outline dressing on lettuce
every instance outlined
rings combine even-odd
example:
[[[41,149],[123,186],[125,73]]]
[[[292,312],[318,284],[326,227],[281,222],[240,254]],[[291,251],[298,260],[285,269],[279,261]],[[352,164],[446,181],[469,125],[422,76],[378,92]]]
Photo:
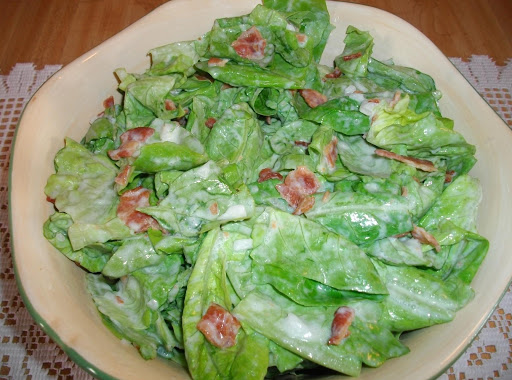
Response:
[[[260,379],[286,375],[341,373],[357,377],[363,366],[374,367],[410,351],[400,339],[400,333],[450,321],[474,296],[470,285],[490,245],[477,231],[477,211],[481,198],[480,184],[468,173],[475,162],[475,149],[441,113],[437,104],[441,96],[432,77],[415,69],[373,57],[374,40],[370,33],[350,25],[331,68],[319,63],[332,27],[325,0],[265,0],[249,14],[215,20],[210,31],[197,40],[172,43],[150,49],[151,65],[144,73],[128,73],[123,67],[115,70],[123,97],[120,105],[107,98],[104,112],[93,121],[81,143],[68,139],[55,158],[55,172],[48,180],[44,193],[56,209],[43,226],[44,237],[56,248],[86,271],[87,287],[107,327],[119,338],[131,342],[145,359],[164,358],[185,366],[194,379]]]

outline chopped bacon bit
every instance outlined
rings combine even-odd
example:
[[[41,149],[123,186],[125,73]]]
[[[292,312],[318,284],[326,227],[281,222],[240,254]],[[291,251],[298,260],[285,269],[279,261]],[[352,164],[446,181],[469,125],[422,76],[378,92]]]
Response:
[[[400,91],[396,91],[393,97],[393,98],[389,104],[391,108],[394,108],[396,104],[397,104],[401,97],[401,93]]]
[[[406,156],[399,155],[382,149],[376,149],[375,154],[379,156],[388,158],[396,160],[407,164],[423,171],[428,172],[433,172],[438,171],[434,165],[431,161],[419,159],[414,157]]]
[[[380,103],[380,99],[376,98],[371,98],[373,99],[368,99],[367,102],[370,103]]]
[[[312,196],[304,196],[300,201],[293,213],[293,215],[300,215],[307,212],[308,211],[314,206],[315,202],[315,198]]]
[[[214,82],[213,78],[212,78],[209,76],[205,76],[197,74],[195,74],[195,78],[199,80],[200,81],[207,81]]]
[[[221,87],[221,91],[222,91],[229,89],[234,87],[226,83],[223,83]]]
[[[323,94],[315,90],[309,89],[301,89],[303,90],[299,90],[299,92],[306,102],[311,108],[314,108],[326,102],[327,102],[328,98]]]
[[[401,195],[405,197],[408,195],[408,190],[406,186],[402,186],[401,189]]]
[[[425,244],[431,245],[436,251],[440,253],[441,249],[440,245],[433,235],[428,232],[424,229],[418,226],[414,225],[413,229],[411,232],[412,236],[420,242],[420,243]]]
[[[296,141],[293,143],[297,146],[302,146],[307,148],[310,144],[310,142],[302,141]]]
[[[170,99],[166,99],[165,102],[165,109],[168,111],[173,111],[177,109],[177,108],[174,102]]]
[[[235,317],[220,305],[212,303],[197,325],[197,329],[202,332],[205,337],[210,343],[219,348],[228,348],[234,346],[236,343],[236,336],[241,325]]]
[[[298,42],[300,46],[303,46],[308,40],[308,36],[306,34],[298,33],[297,32],[296,37]]]
[[[260,171],[258,181],[260,183],[270,179],[277,179],[281,180],[284,178],[283,177],[280,173],[274,172],[269,168],[265,168]]]
[[[211,117],[209,117],[205,122],[205,126],[210,129],[212,129],[217,120],[215,118]]]
[[[304,197],[314,194],[320,188],[320,183],[313,172],[304,166],[299,166],[298,168],[290,172],[283,183],[277,184],[276,188],[283,198],[287,201],[289,205],[295,208],[300,204]]]
[[[47,195],[46,200],[47,202],[55,204],[56,199],[55,201],[55,199],[48,196]]]
[[[160,229],[158,222],[150,216],[136,210],[140,208],[149,206],[149,201],[150,191],[142,187],[138,187],[124,192],[120,197],[120,201],[117,210],[117,216],[132,230],[137,233],[146,231],[150,228],[155,229]]]
[[[212,214],[213,215],[217,215],[219,213],[218,206],[217,202],[214,202],[214,203],[210,205],[209,209]]]
[[[208,60],[208,66],[211,67],[217,66],[222,67],[224,67],[229,60],[220,58],[213,57]]]
[[[266,116],[265,118],[265,122],[267,125],[271,125],[272,121],[272,120],[271,116]]]
[[[251,60],[261,60],[264,56],[264,52],[267,42],[263,37],[258,29],[254,26],[245,31],[240,34],[240,35],[231,45],[239,56]]]
[[[456,174],[455,171],[451,170],[447,171],[446,170],[445,177],[445,183],[451,183],[455,174]]]
[[[338,154],[337,153],[337,147],[338,139],[334,136],[330,143],[326,145],[323,152],[326,159],[327,163],[331,170],[335,168]]]
[[[116,301],[120,304],[124,304],[124,301],[120,296],[116,295],[115,297]]]
[[[128,141],[121,145],[117,150],[111,151],[108,152],[110,157],[114,160],[134,156],[141,144],[137,141]],[[115,154],[110,152],[116,152]]]
[[[115,97],[111,96],[107,98],[103,101],[103,106],[105,109],[109,108],[114,107],[114,98]]]
[[[328,342],[329,345],[339,345],[343,339],[349,336],[350,334],[349,328],[355,317],[355,310],[351,308],[346,306],[342,306],[337,309],[331,326],[331,336]]]
[[[339,78],[342,74],[341,70],[340,70],[337,66],[332,72],[325,75],[325,78]]]
[[[410,233],[410,231],[405,232],[401,233],[391,236],[398,239],[404,237],[408,236]]]
[[[121,158],[132,157],[136,155],[141,145],[150,137],[154,134],[154,129],[150,127],[136,127],[138,128],[131,129],[125,132],[120,136],[121,144],[119,148],[108,152],[109,157],[113,160],[118,160]]]
[[[356,59],[362,56],[362,54],[361,52],[357,52],[357,53],[352,54],[342,57],[344,61],[348,61],[351,60]]]
[[[132,171],[132,167],[129,165],[125,165],[115,178],[114,182],[119,185],[123,187],[125,187],[128,183],[129,178]]]
[[[419,184],[421,184],[421,182],[418,178],[413,176],[412,179]]]
[[[325,203],[327,202],[330,195],[331,194],[330,191],[326,190],[322,198],[322,202]]]

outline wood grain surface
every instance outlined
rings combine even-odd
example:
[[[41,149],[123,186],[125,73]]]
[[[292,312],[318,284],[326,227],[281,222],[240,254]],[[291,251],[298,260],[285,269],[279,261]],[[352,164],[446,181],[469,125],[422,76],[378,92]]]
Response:
[[[0,0],[0,74],[7,74],[14,64],[20,62],[33,62],[39,67],[48,64],[67,64],[73,60],[142,17],[167,1],[163,0]],[[368,5],[388,11],[411,23],[428,37],[449,57],[468,58],[472,55],[488,55],[501,65],[512,56],[512,0],[351,0],[350,2]]]

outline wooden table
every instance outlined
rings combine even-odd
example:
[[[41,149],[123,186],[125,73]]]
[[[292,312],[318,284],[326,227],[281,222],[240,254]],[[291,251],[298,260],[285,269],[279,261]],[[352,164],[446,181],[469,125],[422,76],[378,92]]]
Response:
[[[67,64],[151,11],[167,1],[163,0],[0,0],[0,74],[7,74],[16,62],[33,62],[39,67],[46,64]],[[501,65],[512,56],[512,0],[351,0],[351,2],[368,5],[386,10],[406,20],[424,33],[449,57],[468,58],[472,55],[488,55]]]

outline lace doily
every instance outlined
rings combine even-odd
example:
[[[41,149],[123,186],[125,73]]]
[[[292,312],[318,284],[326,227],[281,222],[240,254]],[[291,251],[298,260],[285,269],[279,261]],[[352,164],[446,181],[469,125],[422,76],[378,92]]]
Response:
[[[0,362],[0,379],[17,379],[24,378],[47,379],[92,379],[92,377],[76,365],[40,328],[33,320],[24,306],[17,289],[12,266],[7,209],[8,195],[7,193],[9,158],[15,128],[24,106],[34,92],[54,73],[62,66],[58,65],[47,66],[37,70],[32,63],[16,65],[8,75],[0,75],[0,203],[2,211],[0,215],[0,235],[1,241],[0,264],[0,339],[1,345]],[[439,380],[506,378],[512,378],[512,290],[510,288],[497,308],[472,344],[459,359]],[[468,62],[455,57],[451,60],[459,70],[506,122],[512,129],[512,58],[503,66],[497,66],[488,56],[473,56]]]

